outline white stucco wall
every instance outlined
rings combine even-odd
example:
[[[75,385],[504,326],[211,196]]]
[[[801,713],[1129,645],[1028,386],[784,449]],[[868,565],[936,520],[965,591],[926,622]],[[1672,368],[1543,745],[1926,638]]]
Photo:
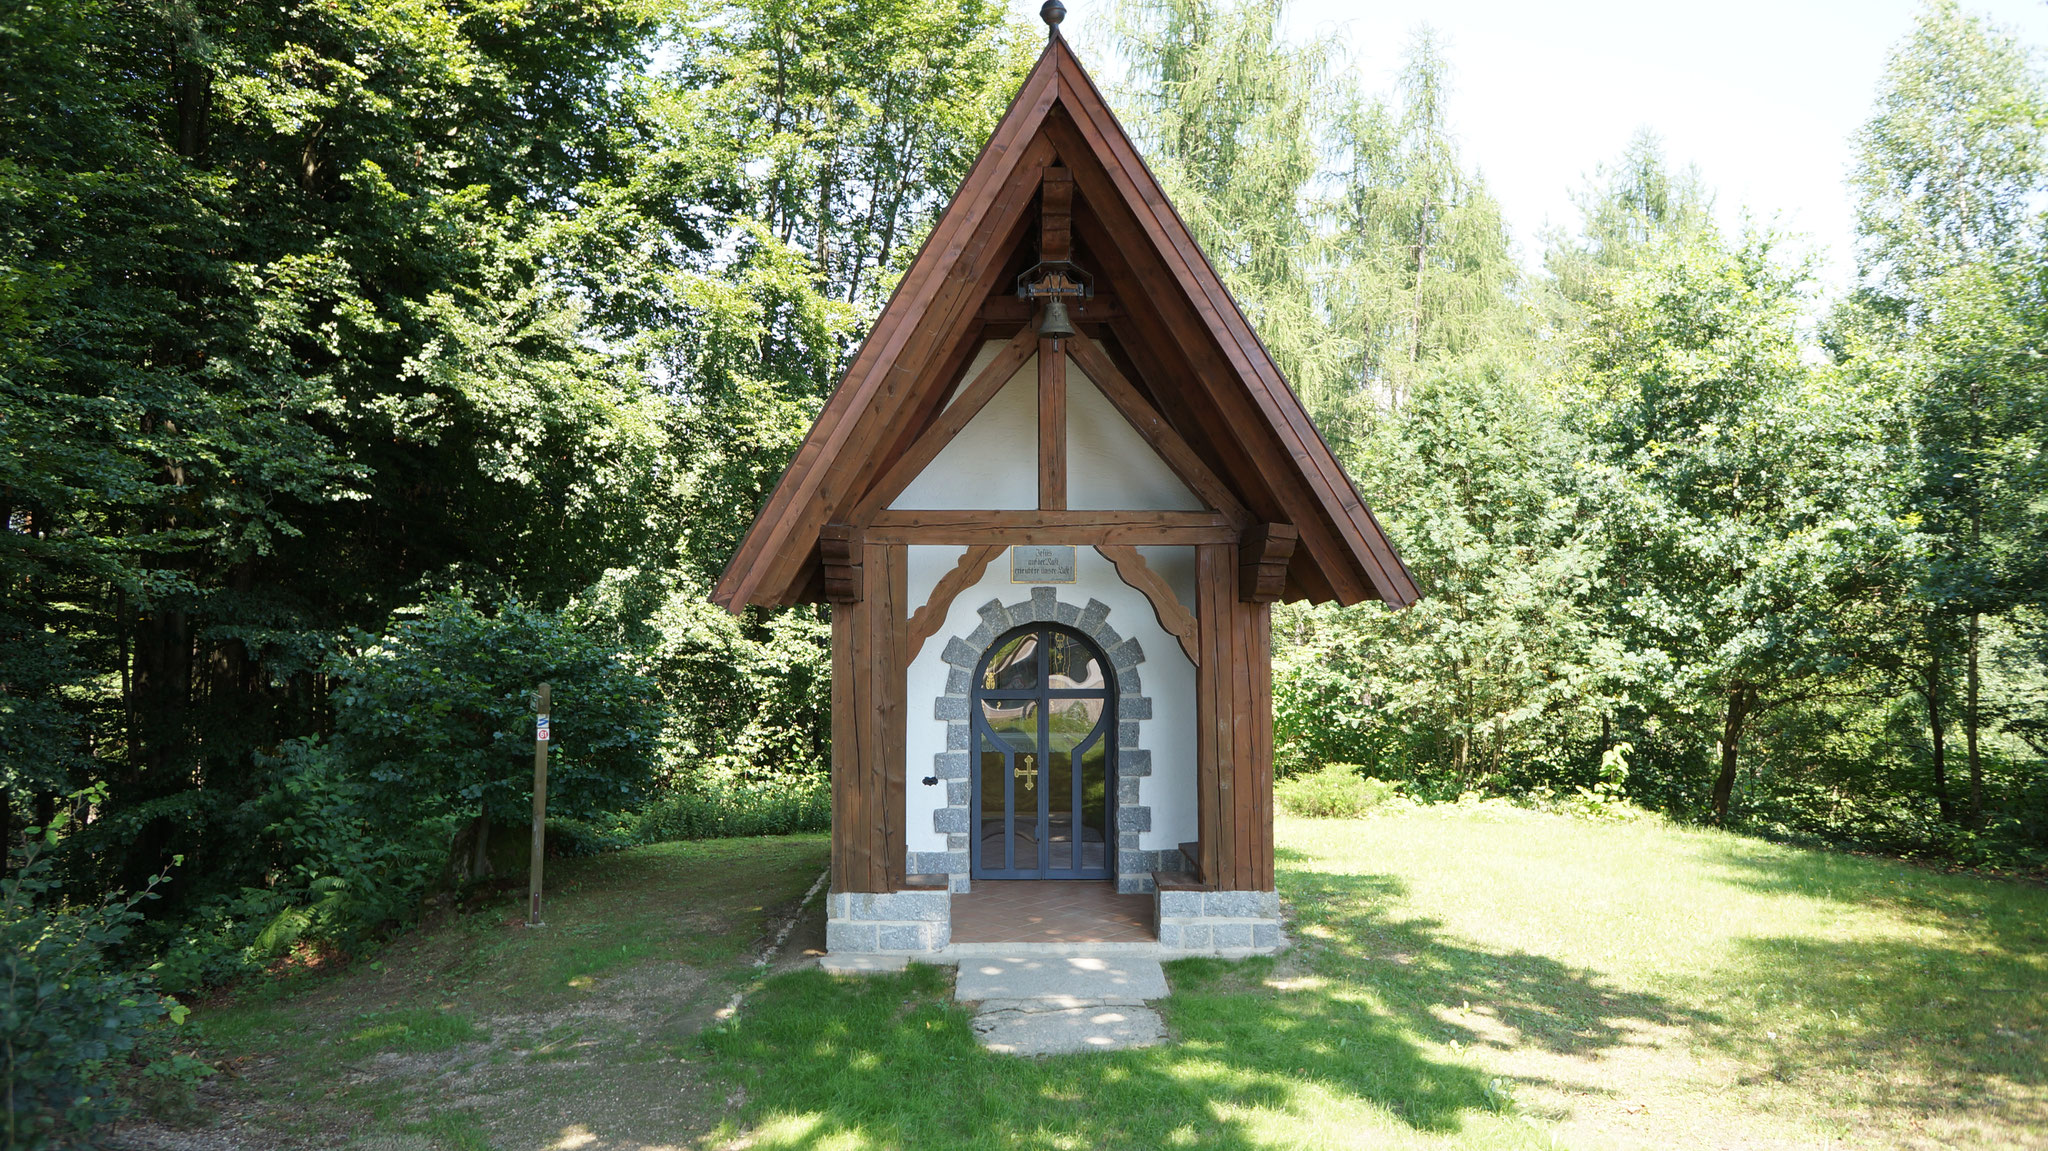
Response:
[[[1191,491],[1075,364],[1069,363],[1067,395],[1068,508],[1079,510],[1208,510],[1200,498]]]
[[[1107,622],[1123,636],[1137,638],[1146,658],[1137,668],[1143,695],[1152,700],[1152,719],[1140,721],[1139,746],[1151,752],[1152,774],[1140,782],[1140,803],[1152,808],[1151,830],[1140,834],[1140,849],[1169,849],[1196,838],[1194,725],[1195,671],[1175,638],[1161,629],[1145,595],[1123,583],[1112,566],[1090,547],[1076,548],[1077,583],[1055,586],[1060,601],[1083,606],[1093,597],[1111,608]],[[998,556],[977,584],[963,591],[950,606],[945,624],[921,649],[908,668],[908,786],[906,790],[908,846],[911,851],[945,851],[946,837],[932,829],[932,813],[945,804],[945,785],[926,787],[920,781],[934,772],[935,757],[946,750],[947,725],[933,714],[936,699],[944,693],[949,669],[940,656],[949,637],[968,635],[981,623],[977,610],[992,598],[1009,604],[1030,598],[1030,585],[1010,583],[1008,554]],[[912,547],[909,578],[912,602],[921,604],[929,597],[929,586],[954,565],[964,548]],[[1192,569],[1192,547],[1160,550],[1187,553],[1186,567]]]
[[[962,510],[1034,509],[1038,506],[1037,459],[1037,358],[1035,354],[890,505],[897,509]],[[988,344],[966,377],[971,380],[990,353]]]
[[[1029,509],[1037,507],[1037,359],[1034,355],[891,504],[894,509],[965,510]],[[1075,510],[1206,510],[1202,501],[1182,482],[1076,365],[1069,364],[1068,378],[1068,507]],[[963,375],[962,389],[992,360],[1002,344],[987,342]]]

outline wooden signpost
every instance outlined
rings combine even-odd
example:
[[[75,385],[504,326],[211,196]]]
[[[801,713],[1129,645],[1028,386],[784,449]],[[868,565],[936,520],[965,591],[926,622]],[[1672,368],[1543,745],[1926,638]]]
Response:
[[[530,909],[528,927],[542,926],[541,914],[544,858],[544,828],[546,811],[547,753],[550,740],[550,726],[551,684],[543,682],[538,688],[532,814],[532,832],[530,856]]]

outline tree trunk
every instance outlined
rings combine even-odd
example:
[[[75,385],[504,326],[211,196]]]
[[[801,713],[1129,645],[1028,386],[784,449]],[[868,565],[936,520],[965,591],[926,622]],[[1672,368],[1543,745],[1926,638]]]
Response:
[[[1970,789],[1969,804],[1969,827],[1982,827],[1984,812],[1983,783],[1979,744],[1980,713],[1979,708],[1979,655],[1981,614],[1973,611],[1969,618],[1966,646],[1966,695],[1964,716],[1967,763]]]
[[[1712,799],[1716,822],[1725,826],[1737,773],[1739,743],[1744,724],[1754,706],[1756,695],[1754,688],[1744,684],[1730,686],[1724,722],[1724,732],[1720,748],[1720,770],[1713,788]]]
[[[1944,822],[1952,822],[1954,817],[1946,776],[1945,722],[1942,710],[1942,665],[1939,635],[1932,637],[1930,660],[1925,672],[1923,692],[1926,703],[1930,733],[1935,792],[1941,817]]]
[[[488,853],[491,824],[487,803],[480,803],[480,809],[476,824],[476,831],[473,861],[471,871],[473,880],[481,880],[489,874],[490,865]]]

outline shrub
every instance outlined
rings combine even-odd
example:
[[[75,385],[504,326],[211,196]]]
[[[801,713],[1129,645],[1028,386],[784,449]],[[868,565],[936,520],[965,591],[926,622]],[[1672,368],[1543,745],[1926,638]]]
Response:
[[[4,1049],[7,1099],[6,1146],[25,1150],[89,1145],[94,1128],[119,1116],[126,1109],[114,1090],[120,1073],[140,1059],[140,1078],[153,1089],[169,1082],[174,1089],[209,1071],[195,1060],[160,1050],[163,1026],[182,1023],[187,1009],[154,990],[152,972],[122,969],[110,956],[142,917],[134,908],[152,892],[65,906],[48,861],[32,848],[20,871],[0,885],[0,975],[5,981],[5,997],[0,999],[0,1049]]]
[[[630,836],[634,842],[787,834],[830,829],[830,797],[828,780],[818,776],[791,776],[757,783],[720,785],[692,791],[680,791],[660,798],[635,816]]]
[[[549,807],[564,817],[585,819],[635,806],[645,799],[657,756],[661,711],[652,683],[622,661],[611,646],[549,614],[512,601],[488,616],[456,595],[431,601],[421,618],[400,623],[383,636],[357,635],[354,652],[333,659],[328,670],[343,681],[335,695],[335,751],[363,789],[349,800],[382,830],[416,826],[444,817],[487,810],[494,821],[519,821],[530,808],[534,729],[532,693],[541,681],[553,683],[552,738],[549,754]]]
[[[1281,807],[1295,815],[1314,818],[1360,818],[1385,803],[1397,793],[1397,785],[1359,774],[1357,765],[1335,763],[1324,765],[1320,770],[1281,781],[1276,786],[1276,797]]]

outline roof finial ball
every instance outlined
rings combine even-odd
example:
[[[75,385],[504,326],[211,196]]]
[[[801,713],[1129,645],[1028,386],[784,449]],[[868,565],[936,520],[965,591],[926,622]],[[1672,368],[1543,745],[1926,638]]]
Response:
[[[1066,7],[1058,0],[1047,0],[1040,8],[1039,13],[1042,19],[1049,27],[1050,33],[1056,35],[1058,31],[1058,27],[1066,15]]]

